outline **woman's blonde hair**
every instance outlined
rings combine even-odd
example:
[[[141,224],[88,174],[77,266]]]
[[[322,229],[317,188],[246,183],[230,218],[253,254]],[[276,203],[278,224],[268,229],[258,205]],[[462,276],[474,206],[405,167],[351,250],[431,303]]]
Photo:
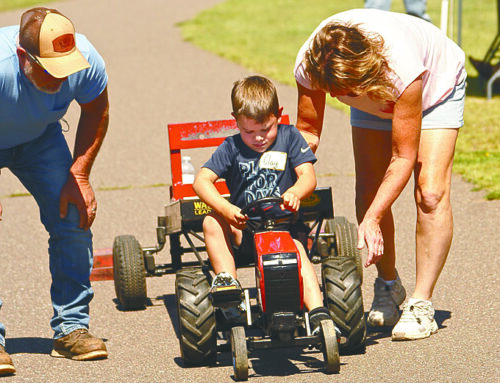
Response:
[[[265,122],[272,114],[278,118],[280,117],[280,108],[276,89],[271,81],[264,77],[255,75],[244,78],[234,83],[231,94],[231,99],[233,111],[233,115],[235,118],[241,115],[255,120],[259,123]]]
[[[365,94],[375,100],[388,102],[396,100],[395,88],[389,77],[390,69],[384,54],[384,41],[380,34],[363,32],[359,25],[344,24],[332,22],[326,25],[317,33],[305,55],[305,71],[310,77],[314,87],[327,91],[336,91],[357,96]]]

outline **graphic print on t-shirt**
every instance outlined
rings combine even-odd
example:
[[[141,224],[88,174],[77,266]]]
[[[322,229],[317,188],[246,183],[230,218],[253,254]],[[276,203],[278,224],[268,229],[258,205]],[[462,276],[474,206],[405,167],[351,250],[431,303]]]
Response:
[[[281,193],[278,183],[278,174],[286,169],[287,153],[274,151],[264,152],[259,160],[251,160],[247,162],[240,162],[239,167],[243,178],[246,179],[248,186],[245,191],[245,200],[247,204],[259,199],[266,197],[275,196],[279,197]]]

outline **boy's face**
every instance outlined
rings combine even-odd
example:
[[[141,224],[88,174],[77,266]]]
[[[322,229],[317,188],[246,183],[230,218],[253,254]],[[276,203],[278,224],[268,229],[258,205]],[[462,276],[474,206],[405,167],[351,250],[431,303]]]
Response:
[[[259,123],[255,120],[242,115],[238,116],[236,120],[243,142],[251,149],[259,153],[265,152],[274,142],[276,138],[278,129],[278,118],[272,114],[271,114],[267,120],[263,123]]]

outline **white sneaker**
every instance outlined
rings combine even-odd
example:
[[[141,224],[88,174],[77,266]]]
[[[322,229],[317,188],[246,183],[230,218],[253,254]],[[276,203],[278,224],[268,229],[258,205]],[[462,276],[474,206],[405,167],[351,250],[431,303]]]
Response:
[[[380,278],[376,278],[374,285],[374,297],[371,309],[367,319],[368,324],[374,327],[383,326],[392,326],[399,320],[399,305],[403,303],[406,297],[406,292],[396,271],[397,278],[395,282],[391,285],[386,284],[384,280]]]
[[[400,320],[393,329],[392,334],[392,340],[413,340],[426,338],[437,332],[438,328],[436,321],[434,319],[434,313],[435,313],[432,302],[423,300],[410,299],[410,301],[403,306],[403,311]]]

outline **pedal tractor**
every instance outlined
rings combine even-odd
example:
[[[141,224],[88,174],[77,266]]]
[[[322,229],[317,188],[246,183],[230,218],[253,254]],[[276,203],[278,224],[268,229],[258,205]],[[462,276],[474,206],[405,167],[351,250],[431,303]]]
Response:
[[[125,310],[145,309],[147,297],[146,278],[175,273],[180,349],[185,365],[210,365],[216,362],[217,352],[229,351],[229,343],[222,340],[229,333],[235,380],[246,380],[248,376],[248,353],[254,350],[281,347],[319,348],[323,353],[327,372],[338,372],[340,367],[339,353],[362,353],[365,348],[365,322],[361,289],[362,281],[362,261],[357,245],[356,226],[343,217],[334,217],[331,187],[317,188],[312,196],[302,201],[300,213],[311,229],[306,250],[312,262],[321,265],[321,285],[326,307],[340,332],[339,343],[332,321],[322,321],[320,334],[312,335],[304,304],[298,252],[289,232],[275,229],[280,223],[262,206],[279,203],[279,199],[260,200],[246,207],[244,211],[256,211],[261,218],[248,224],[255,237],[255,253],[246,264],[237,264],[238,268],[255,267],[256,284],[252,289],[244,288],[244,302],[246,309],[245,322],[227,320],[218,306],[225,306],[216,301],[212,302],[209,292],[214,275],[205,252],[202,230],[203,219],[210,209],[196,197],[191,185],[182,183],[181,150],[219,146],[227,136],[237,132],[234,119],[191,123],[172,124],[168,126],[172,180],[170,191],[171,200],[165,206],[165,215],[158,217],[157,245],[143,248],[133,235],[121,235],[115,238],[113,246],[113,262],[115,289],[120,306]],[[168,235],[171,263],[157,265],[155,257],[165,246]],[[229,194],[225,183],[220,181],[215,184],[222,195]],[[282,116],[282,123],[288,123],[288,115]]]

